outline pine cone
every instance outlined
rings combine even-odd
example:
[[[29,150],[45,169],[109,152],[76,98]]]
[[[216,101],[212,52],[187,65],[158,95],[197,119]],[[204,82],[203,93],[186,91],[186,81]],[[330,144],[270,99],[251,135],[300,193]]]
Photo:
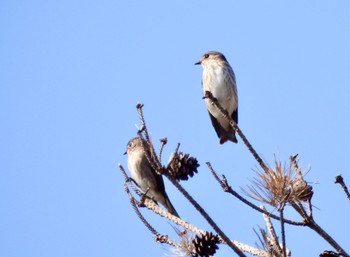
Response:
[[[217,235],[213,235],[212,232],[206,232],[205,235],[197,236],[194,238],[192,242],[194,246],[194,252],[193,256],[196,257],[200,256],[203,257],[208,257],[214,255],[218,247],[217,245],[219,241],[219,239]]]
[[[197,169],[199,166],[197,159],[193,157],[190,157],[189,154],[184,154],[181,152],[177,153],[176,153],[171,156],[170,162],[168,166],[169,167],[170,175],[174,177],[177,180],[188,180],[189,176],[193,177],[194,173],[198,173]]]
[[[319,256],[322,257],[336,257],[340,256],[339,254],[332,251],[326,250],[322,252],[322,254],[321,252]]]
[[[300,179],[296,179],[293,184],[293,195],[295,199],[295,200],[304,201],[310,200],[313,194],[312,187],[313,186],[308,185],[304,180]]]

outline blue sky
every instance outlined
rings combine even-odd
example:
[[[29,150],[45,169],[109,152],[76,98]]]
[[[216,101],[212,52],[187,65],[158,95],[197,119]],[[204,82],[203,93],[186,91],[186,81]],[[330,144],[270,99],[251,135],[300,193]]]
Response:
[[[252,229],[264,226],[262,216],[223,193],[211,177],[205,164],[208,160],[219,173],[224,173],[234,188],[246,187],[254,177],[257,165],[242,143],[219,145],[202,99],[201,68],[193,65],[206,50],[216,50],[224,53],[236,73],[239,98],[239,126],[265,161],[272,164],[275,154],[285,163],[291,154],[299,153],[300,163],[305,171],[309,170],[306,179],[314,185],[314,214],[316,221],[344,247],[350,245],[349,204],[338,186],[333,183],[335,175],[342,173],[350,186],[350,144],[349,17],[350,11],[348,1],[198,1],[105,1],[1,1],[0,6],[0,151],[0,256],[12,257],[33,256],[163,256],[167,248],[153,242],[151,235],[133,213],[123,189],[123,179],[117,167],[120,162],[126,169],[126,158],[123,154],[128,140],[136,134],[136,127],[140,124],[135,107],[137,102],[145,103],[144,112],[150,133],[157,146],[159,138],[166,136],[169,140],[162,160],[167,159],[177,142],[181,142],[181,150],[195,156],[200,162],[199,174],[183,185],[213,217],[230,238],[252,245],[258,241]],[[287,226],[287,245],[291,248],[293,256],[316,256],[323,250],[332,248],[311,230]],[[210,228],[169,182],[165,181],[168,195],[182,218],[204,229]],[[141,210],[163,234],[175,235],[169,223],[146,210]],[[232,251],[221,245],[217,256],[227,256]],[[297,219],[297,215],[287,210],[286,216]]]

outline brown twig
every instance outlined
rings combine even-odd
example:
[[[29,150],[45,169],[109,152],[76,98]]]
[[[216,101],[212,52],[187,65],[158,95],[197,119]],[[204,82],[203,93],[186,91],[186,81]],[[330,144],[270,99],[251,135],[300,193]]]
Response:
[[[154,240],[161,243],[166,243],[172,245],[176,247],[180,247],[180,245],[174,241],[170,239],[166,235],[162,235],[155,230],[150,224],[143,216],[137,206],[141,204],[133,197],[126,183],[130,186],[136,194],[142,197],[146,196],[140,192],[134,185],[128,177],[122,165],[118,164],[120,170],[126,180],[124,184],[124,188],[129,197],[130,203],[136,214],[142,222],[151,232],[151,233],[155,235]],[[193,231],[198,233],[192,225],[185,222],[173,215],[159,207],[154,201],[146,197],[143,200],[143,205],[150,209],[156,213],[175,222],[180,225]]]
[[[292,202],[290,203],[293,208],[297,211],[304,220],[305,222],[306,227],[311,217],[308,215],[303,206],[301,203]]]
[[[152,200],[145,195],[147,194],[142,193],[132,182],[132,180],[128,178],[122,165],[118,164],[120,170],[123,175],[126,179],[126,183],[128,183],[129,187],[131,187],[136,194],[141,197],[140,203],[139,201],[138,204],[141,205],[141,204],[149,209],[163,217],[164,217],[182,226],[187,228],[187,225],[181,222],[182,220],[166,211],[160,207]],[[195,231],[194,231],[194,232],[198,233]]]
[[[180,147],[180,143],[177,143],[177,145],[175,149],[174,153],[178,153],[179,147]]]
[[[300,178],[301,177],[302,179],[302,175],[301,170],[296,160],[296,159],[298,155],[299,154],[295,154],[295,155],[290,156],[290,161],[293,166],[294,167],[296,171]]]
[[[308,199],[307,202],[308,212],[308,216],[312,218],[313,216],[312,208],[311,199]]]
[[[120,170],[126,181],[130,179],[129,178],[126,173],[123,167],[119,162],[118,165],[118,166]]]
[[[127,181],[131,187],[132,186],[134,191],[138,194],[140,194],[140,191],[135,187],[133,187],[133,185],[130,180],[129,180],[123,167],[119,163],[118,167],[119,166],[121,172],[126,180],[124,184],[124,188],[129,197],[129,200],[132,207],[134,211],[138,217],[151,233],[155,235],[155,240],[158,242],[166,243],[170,245],[172,245],[176,247],[179,247],[179,243],[178,245],[175,241],[169,239],[167,235],[162,235],[156,231],[153,226],[151,226],[149,222],[145,219],[139,210],[137,206],[139,203],[132,195],[126,183]]]
[[[243,142],[264,171],[267,172],[268,168],[252,146],[248,140],[238,126],[234,120],[230,117],[225,109],[219,104],[217,100],[212,94],[210,91],[205,91],[205,94],[203,98],[209,98],[216,107],[217,107],[224,117],[228,120],[230,125],[236,132],[239,135]]]
[[[160,139],[161,144],[158,155],[158,159],[161,164],[161,160],[162,152],[164,147],[167,143],[167,138],[165,137]]]
[[[286,246],[285,231],[284,214],[284,204],[280,207],[279,211],[280,213],[280,217],[281,233],[282,249],[283,257],[286,257]]]
[[[127,176],[127,175],[122,165],[119,162],[118,166],[121,172],[125,179],[125,180],[133,190],[138,196],[142,196],[143,194],[132,182],[133,180]]]
[[[335,182],[333,183],[337,183],[341,185],[339,186],[341,186],[349,201],[350,201],[350,194],[348,189],[346,185],[342,176],[343,175],[337,175],[335,178]]]
[[[131,194],[125,182],[124,184],[124,188],[127,193],[129,197],[129,199],[133,209],[138,217],[151,233],[155,235],[155,237],[154,238],[156,242],[165,243],[172,245],[176,247],[180,247],[180,245],[174,241],[170,239],[169,239],[167,235],[162,235],[155,230],[153,226],[151,226],[149,222],[145,219],[137,207],[138,203],[135,199]]]
[[[145,132],[145,128],[143,125],[142,128],[137,131],[137,134],[141,142],[141,145],[146,158],[154,170],[157,170],[157,167],[155,163],[152,159],[153,158],[151,152],[150,153],[150,148],[153,148],[151,141],[152,140],[148,140],[144,139],[144,135],[142,134]]]
[[[143,216],[138,209],[138,207],[136,205],[136,201],[132,195],[131,194],[125,182],[124,184],[124,188],[129,197],[130,202],[135,212],[139,218],[152,234],[156,235],[160,235],[159,234],[147,221]]]
[[[141,132],[142,133],[143,133],[145,137],[145,140],[149,145],[148,149],[152,158],[152,161],[149,163],[152,165],[156,164],[156,168],[152,166],[157,171],[161,165],[160,161],[156,158],[156,154],[152,143],[147,129],[145,120],[144,118],[142,109],[144,105],[140,103],[139,102],[136,106],[139,116],[141,123],[141,128],[138,133],[140,137]],[[145,150],[145,147],[142,143],[142,145]]]
[[[255,210],[256,210],[274,219],[279,220],[280,220],[280,217],[269,212],[264,209],[259,208],[259,207],[252,203],[248,200],[243,197],[229,186],[228,182],[225,176],[224,175],[222,180],[221,180],[216,173],[209,162],[206,163],[209,168],[209,169],[216,180],[220,185],[224,191],[231,194],[238,199]],[[291,225],[302,226],[306,225],[304,221],[299,222],[290,220],[288,219],[284,219],[284,222]]]
[[[269,232],[273,247],[275,251],[278,251],[278,253],[282,253],[282,250],[279,244],[277,235],[275,231],[274,227],[271,221],[270,216],[263,213],[263,215],[266,225],[267,229]],[[260,209],[266,211],[265,207],[264,206],[260,206]]]
[[[340,255],[340,254],[333,251],[327,250],[325,250],[321,252],[319,256],[322,257],[339,257]]]

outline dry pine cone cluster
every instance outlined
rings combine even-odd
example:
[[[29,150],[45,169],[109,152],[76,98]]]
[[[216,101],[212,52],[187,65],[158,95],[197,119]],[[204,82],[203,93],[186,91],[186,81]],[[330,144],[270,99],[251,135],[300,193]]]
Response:
[[[297,180],[293,181],[293,186],[292,190],[294,191],[293,194],[292,193],[294,199],[293,200],[305,201],[310,200],[313,194],[312,187],[313,186],[308,185],[304,180],[300,179],[295,179]]]
[[[206,232],[205,234],[199,237],[197,236],[192,240],[194,247],[194,252],[193,256],[196,257],[200,257],[198,256],[204,257],[208,257],[214,255],[218,247],[217,245],[219,241],[219,239],[217,235],[213,235],[212,232]]]
[[[189,176],[193,177],[194,173],[198,173],[197,169],[199,166],[198,162],[196,158],[192,157],[188,154],[184,154],[181,152],[177,153],[173,155],[169,164],[169,170],[171,175],[177,180],[188,180]]]

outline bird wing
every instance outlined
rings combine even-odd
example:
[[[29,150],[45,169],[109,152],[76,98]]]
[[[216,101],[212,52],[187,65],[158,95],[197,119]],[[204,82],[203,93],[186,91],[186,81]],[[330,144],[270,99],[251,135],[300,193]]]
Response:
[[[225,133],[225,131],[215,117],[208,111],[212,124],[216,132],[218,137],[221,138],[222,133]]]
[[[231,117],[236,123],[237,125],[238,123],[238,106],[235,111],[233,111],[232,115],[231,113]]]
[[[141,167],[143,168],[141,176],[148,181],[149,187],[158,192],[164,192],[165,190],[164,182],[162,176],[157,174],[156,172],[148,161],[145,155],[144,158],[142,160],[143,164]]]

